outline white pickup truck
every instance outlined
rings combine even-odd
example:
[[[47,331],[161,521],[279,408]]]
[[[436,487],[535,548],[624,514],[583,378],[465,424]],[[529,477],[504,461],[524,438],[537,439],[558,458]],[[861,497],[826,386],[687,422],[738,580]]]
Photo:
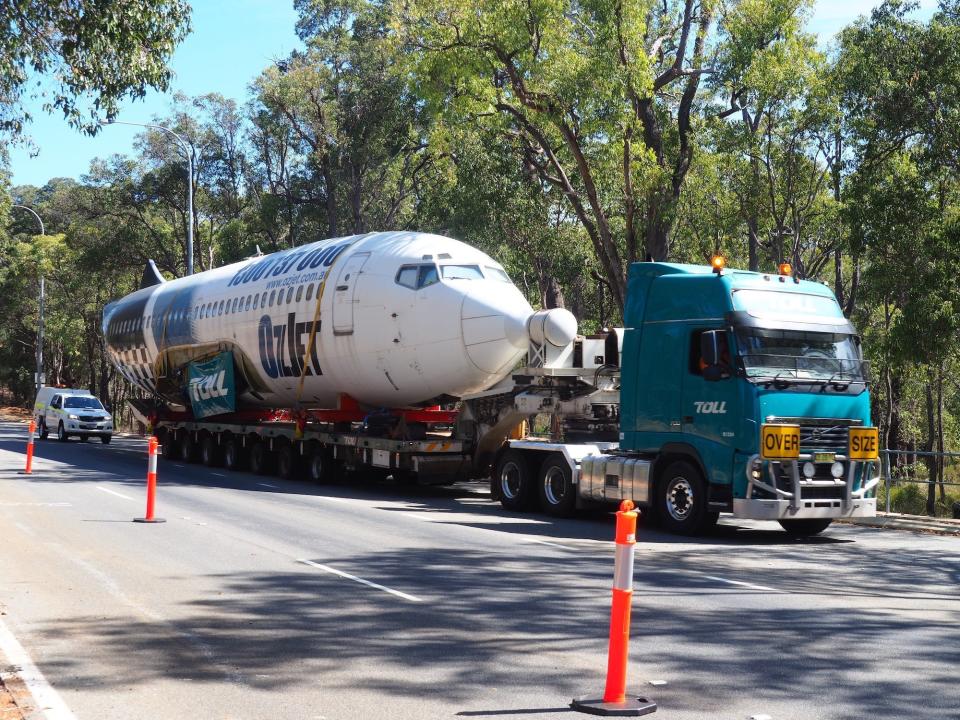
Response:
[[[42,387],[38,393],[34,408],[40,439],[46,439],[50,432],[55,432],[60,441],[67,441],[70,436],[76,436],[82,441],[86,441],[92,436],[98,436],[103,444],[107,444],[111,441],[113,430],[112,416],[103,406],[98,399],[85,390],[53,387]]]

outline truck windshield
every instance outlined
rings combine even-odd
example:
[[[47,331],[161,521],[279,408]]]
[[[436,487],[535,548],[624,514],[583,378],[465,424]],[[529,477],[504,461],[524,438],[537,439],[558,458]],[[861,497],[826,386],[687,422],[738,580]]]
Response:
[[[67,396],[64,401],[64,407],[67,408],[93,409],[102,410],[103,407],[99,400],[93,397],[79,396]]]
[[[740,328],[736,334],[738,347],[747,377],[829,381],[838,382],[863,382],[866,378],[857,340],[853,335],[754,328]]]

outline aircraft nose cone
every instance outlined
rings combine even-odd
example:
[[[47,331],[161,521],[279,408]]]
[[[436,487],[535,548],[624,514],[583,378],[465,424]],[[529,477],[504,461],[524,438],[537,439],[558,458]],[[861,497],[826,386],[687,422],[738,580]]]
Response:
[[[534,310],[515,286],[500,283],[496,285],[488,284],[464,297],[462,309],[462,321],[463,341],[469,358],[476,367],[485,372],[494,374],[510,368],[528,348],[527,323]]]

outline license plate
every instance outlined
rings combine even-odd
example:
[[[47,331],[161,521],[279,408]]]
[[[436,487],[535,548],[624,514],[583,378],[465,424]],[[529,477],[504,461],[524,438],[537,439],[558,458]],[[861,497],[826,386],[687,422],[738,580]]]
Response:
[[[831,463],[835,462],[836,457],[835,453],[823,452],[815,452],[813,455],[813,463]]]
[[[799,455],[800,435],[800,425],[785,425],[763,424],[761,428],[761,457],[766,460],[774,460],[797,459]]]
[[[92,429],[96,429],[96,425],[85,424],[81,424],[79,429],[88,429],[86,430]]]

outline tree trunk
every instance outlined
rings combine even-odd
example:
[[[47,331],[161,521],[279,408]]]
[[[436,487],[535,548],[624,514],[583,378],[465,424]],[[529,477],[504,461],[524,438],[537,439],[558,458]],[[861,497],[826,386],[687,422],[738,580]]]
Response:
[[[932,368],[928,368],[928,380],[925,391],[927,423],[927,436],[924,450],[929,453],[933,452],[935,447],[936,433],[935,402],[934,396],[935,380]],[[938,466],[937,458],[930,455],[925,457],[928,470],[928,487],[926,511],[928,516],[935,515],[937,470]]]
[[[942,503],[946,503],[944,480],[944,466],[945,462],[944,451],[944,439],[943,416],[944,401],[943,388],[943,380],[944,370],[942,362],[938,367],[937,378],[937,452],[940,453],[938,460],[938,474],[940,498]]]

